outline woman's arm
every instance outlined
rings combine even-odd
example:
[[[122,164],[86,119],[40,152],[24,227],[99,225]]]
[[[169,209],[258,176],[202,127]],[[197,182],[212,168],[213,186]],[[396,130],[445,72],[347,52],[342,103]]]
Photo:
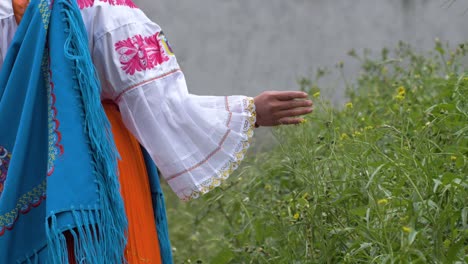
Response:
[[[121,6],[107,2],[95,1],[92,6],[84,6],[82,13],[88,30],[92,30],[91,39],[92,55],[100,78],[103,90],[103,98],[113,100],[119,106],[125,125],[146,149],[157,165],[163,176],[177,195],[184,200],[195,198],[219,185],[238,167],[250,145],[257,115],[257,125],[268,126],[299,123],[302,119],[296,116],[311,112],[311,102],[305,99],[307,95],[301,92],[265,92],[254,98],[243,96],[197,96],[189,93],[184,75],[170,46],[160,27],[145,16],[142,11],[127,2]]]
[[[29,0],[13,0],[12,3],[15,19],[17,24],[19,24],[24,14],[29,3]]]

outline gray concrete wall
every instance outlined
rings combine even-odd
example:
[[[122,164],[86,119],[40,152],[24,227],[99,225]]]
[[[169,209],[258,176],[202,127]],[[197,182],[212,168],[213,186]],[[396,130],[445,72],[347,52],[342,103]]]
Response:
[[[173,47],[186,75],[190,91],[196,94],[210,94],[219,95],[236,94],[255,95],[263,90],[297,89],[297,80],[301,77],[311,77],[317,68],[323,66],[332,67],[339,61],[345,61],[347,75],[351,78],[358,72],[357,64],[349,64],[346,54],[352,47],[358,51],[368,48],[377,52],[384,47],[395,47],[399,40],[407,41],[422,50],[427,50],[433,47],[435,38],[455,44],[468,40],[468,0],[432,0],[240,0],[136,0],[137,4],[146,12],[148,16],[161,26]],[[342,91],[328,91],[329,97],[342,98]]]

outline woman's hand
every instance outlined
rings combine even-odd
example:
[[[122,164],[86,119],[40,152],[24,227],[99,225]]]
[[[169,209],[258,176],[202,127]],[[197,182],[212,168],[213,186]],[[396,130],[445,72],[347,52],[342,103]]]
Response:
[[[256,107],[257,120],[256,124],[260,126],[270,126],[296,124],[303,122],[303,118],[298,117],[312,112],[313,110],[312,106],[313,104],[311,100],[307,100],[308,93],[296,91],[266,91],[268,92],[263,92],[254,98],[254,102]]]

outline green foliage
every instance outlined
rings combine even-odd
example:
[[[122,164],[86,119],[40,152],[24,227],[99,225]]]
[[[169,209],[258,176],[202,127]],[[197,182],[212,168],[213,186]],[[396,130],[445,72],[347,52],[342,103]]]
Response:
[[[320,97],[319,88],[306,81],[301,82],[302,88],[310,93],[315,102],[315,110],[302,125],[276,129],[275,134],[281,143],[274,150],[251,157],[242,168],[239,176],[234,178],[227,184],[197,201],[186,204],[170,203],[169,216],[176,263],[221,263],[468,263],[468,75],[464,74],[461,65],[468,48],[462,45],[453,51],[436,41],[435,52],[423,55],[417,54],[407,45],[401,43],[394,52],[384,50],[380,59],[371,59],[368,55],[358,56],[355,51],[349,53],[362,62],[362,73],[354,84],[348,87],[349,102],[338,109]]]

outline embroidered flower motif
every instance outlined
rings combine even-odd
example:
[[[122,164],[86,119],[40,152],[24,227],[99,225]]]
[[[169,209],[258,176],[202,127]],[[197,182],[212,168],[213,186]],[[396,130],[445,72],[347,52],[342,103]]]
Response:
[[[137,7],[133,2],[132,0],[99,0],[99,1],[108,3],[109,5],[118,6],[126,6],[130,8],[137,8]],[[95,0],[77,0],[78,5],[80,9],[88,8],[93,6]]]
[[[130,0],[101,0],[102,2],[106,2],[110,4],[111,5],[126,6],[132,8],[137,8],[137,6]]]
[[[11,157],[11,155],[4,147],[0,146],[0,197],[3,192],[4,188],[4,183],[5,183],[9,165]]]
[[[77,3],[80,9],[82,9],[93,6],[94,2],[94,0],[77,0]]]
[[[128,74],[132,75],[136,72],[152,69],[164,62],[169,60],[168,52],[162,47],[161,42],[163,42],[160,37],[160,32],[155,33],[157,34],[147,37],[143,37],[140,35],[136,35],[128,39],[119,41],[114,44],[116,52],[120,55],[119,60],[122,65],[122,69]]]

